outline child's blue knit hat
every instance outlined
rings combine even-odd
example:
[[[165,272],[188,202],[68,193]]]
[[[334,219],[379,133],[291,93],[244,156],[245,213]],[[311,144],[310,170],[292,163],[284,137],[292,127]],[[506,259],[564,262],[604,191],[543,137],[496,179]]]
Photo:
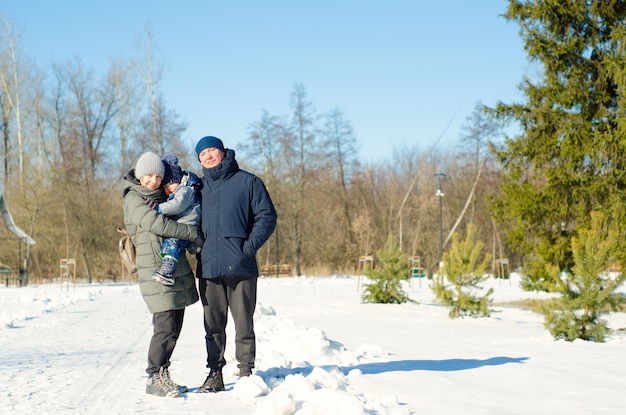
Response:
[[[181,183],[183,173],[181,168],[178,164],[178,159],[175,155],[168,154],[163,157],[162,161],[164,166],[164,176],[161,184],[165,185],[171,183]]]

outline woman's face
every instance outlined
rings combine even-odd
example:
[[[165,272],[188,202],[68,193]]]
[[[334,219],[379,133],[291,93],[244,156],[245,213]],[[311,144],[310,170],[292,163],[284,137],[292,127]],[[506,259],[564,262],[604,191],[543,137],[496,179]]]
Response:
[[[145,175],[140,178],[140,184],[145,187],[151,190],[155,190],[159,188],[161,184],[162,178],[160,175],[156,174],[147,174],[149,175]]]

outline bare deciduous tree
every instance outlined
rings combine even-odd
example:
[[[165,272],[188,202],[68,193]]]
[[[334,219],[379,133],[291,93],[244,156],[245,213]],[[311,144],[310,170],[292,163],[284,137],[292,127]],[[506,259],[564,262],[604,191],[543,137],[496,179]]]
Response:
[[[119,143],[119,158],[115,157],[114,159],[119,160],[118,171],[122,174],[127,167],[133,163],[135,154],[140,151],[135,151],[136,140],[138,132],[138,127],[142,109],[141,105],[142,97],[141,93],[142,89],[141,81],[136,71],[137,66],[133,61],[120,59],[113,62],[112,63],[108,73],[108,81],[114,89],[117,103],[119,110],[116,115],[115,122],[117,129],[117,140],[114,141]]]
[[[8,177],[9,171],[8,160],[11,154],[10,133],[11,118],[14,120],[15,136],[17,143],[17,157],[18,161],[19,183],[23,185],[24,163],[24,155],[25,149],[23,131],[22,87],[26,71],[23,67],[19,45],[19,34],[14,25],[1,13],[0,18],[2,22],[2,29],[0,37],[0,90],[2,110],[2,131],[4,135],[5,153],[5,178]]]
[[[140,131],[137,137],[140,151],[149,150],[161,155],[170,152],[180,155],[188,153],[181,141],[181,135],[187,128],[186,122],[179,120],[178,114],[173,110],[167,108],[165,99],[160,90],[160,84],[162,79],[163,69],[156,57],[156,52],[158,51],[151,28],[148,24],[145,29],[145,38],[139,44],[142,65],[137,66],[144,82],[144,91],[148,99],[148,110],[141,119]]]
[[[462,128],[462,133],[460,139],[460,145],[462,150],[467,152],[473,162],[472,163],[474,177],[479,175],[480,166],[483,160],[489,156],[488,151],[489,144],[500,134],[500,128],[497,123],[493,122],[486,113],[484,105],[480,102],[475,104],[473,112],[466,118],[466,123]],[[477,198],[473,195],[472,200],[470,216],[470,223],[473,223],[477,207]]]
[[[319,154],[318,139],[315,132],[316,115],[314,106],[307,98],[306,90],[302,84],[296,84],[291,94],[292,124],[290,134],[286,134],[283,138],[284,155],[286,164],[289,168],[289,175],[293,186],[291,194],[292,222],[294,261],[296,275],[301,275],[302,230],[305,205],[307,201],[306,196],[307,184],[317,169]]]
[[[277,228],[272,237],[273,241],[266,243],[261,250],[260,255],[265,258],[265,264],[274,263],[278,266],[286,260],[280,251],[280,238],[283,228],[283,215],[285,204],[281,202],[285,199],[284,188],[280,183],[285,177],[286,173],[282,159],[282,145],[286,141],[282,139],[287,133],[288,128],[287,123],[277,116],[272,116],[263,109],[261,119],[249,125],[247,142],[241,145],[240,150],[245,156],[240,162],[242,166],[248,166],[262,178],[271,196],[278,213],[278,219]]]
[[[325,115],[325,123],[323,131],[324,139],[326,143],[323,147],[328,152],[327,161],[330,163],[329,168],[336,172],[339,187],[341,191],[343,214],[345,222],[345,235],[344,239],[347,247],[351,247],[354,243],[351,214],[349,193],[348,191],[351,177],[358,165],[356,138],[354,134],[352,124],[346,120],[342,111],[337,108],[332,110]]]

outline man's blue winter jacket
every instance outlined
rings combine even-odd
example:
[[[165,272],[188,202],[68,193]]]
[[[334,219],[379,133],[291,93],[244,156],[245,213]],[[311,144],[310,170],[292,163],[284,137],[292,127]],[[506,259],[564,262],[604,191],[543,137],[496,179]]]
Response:
[[[203,168],[202,207],[201,229],[205,239],[199,258],[197,277],[207,278],[226,277],[258,277],[258,268],[256,258],[256,252],[269,238],[276,228],[277,216],[274,206],[267,190],[261,179],[250,173],[240,169],[235,159],[235,152],[231,149],[227,149],[226,156],[220,165],[209,169]]]

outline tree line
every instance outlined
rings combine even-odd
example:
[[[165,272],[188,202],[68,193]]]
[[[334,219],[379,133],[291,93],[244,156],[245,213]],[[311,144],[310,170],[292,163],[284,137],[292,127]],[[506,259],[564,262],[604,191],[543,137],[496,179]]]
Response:
[[[612,258],[618,267],[624,251],[626,169],[624,100],[626,57],[625,1],[575,1],[567,3],[509,0],[504,18],[518,25],[526,52],[540,72],[520,80],[524,103],[498,103],[489,109],[479,102],[467,117],[456,147],[396,148],[392,160],[363,165],[357,158],[358,139],[347,116],[338,108],[319,112],[308,98],[305,86],[296,82],[289,97],[289,114],[271,114],[263,110],[258,120],[242,120],[249,128],[243,144],[236,148],[240,164],[263,178],[278,209],[278,229],[258,254],[260,264],[290,264],[295,275],[322,275],[359,272],[360,257],[373,255],[392,238],[407,257],[418,257],[424,273],[434,275],[455,234],[464,235],[469,226],[492,260],[486,272],[496,272],[496,261],[506,259],[511,269],[521,268],[527,288],[549,290],[558,284],[553,267],[565,272],[575,267],[571,241],[591,225],[592,212],[600,211],[621,238]],[[113,60],[100,77],[77,60],[42,69],[20,49],[19,34],[5,17],[0,35],[0,130],[4,196],[17,223],[38,242],[28,253],[30,276],[44,280],[58,277],[60,259],[76,258],[80,276],[90,281],[120,276],[116,227],[123,223],[119,179],[144,150],[179,153],[183,166],[198,166],[190,144],[183,139],[186,126],[175,110],[168,107],[159,86],[163,76],[154,53],[154,40],[148,27],[134,58]],[[18,243],[6,242],[0,261],[16,268],[15,259],[24,256]],[[1,235],[11,237],[3,228]]]
[[[142,152],[149,150],[162,154],[170,152],[180,155],[181,163],[197,173],[201,169],[192,150],[194,143],[184,141],[185,121],[168,106],[160,89],[163,73],[154,55],[154,39],[149,27],[138,43],[137,58],[112,60],[101,76],[78,59],[41,68],[21,49],[16,28],[4,16],[0,43],[0,124],[3,194],[18,225],[38,242],[32,247],[21,246],[3,226],[0,234],[7,240],[0,262],[17,269],[27,260],[30,280],[50,280],[60,276],[60,260],[71,258],[77,261],[77,276],[90,281],[119,278],[122,270],[118,253],[116,227],[124,225],[119,180]],[[364,165],[358,161],[358,140],[348,117],[338,108],[318,113],[303,84],[295,83],[289,98],[290,114],[270,114],[262,110],[259,120],[241,120],[249,125],[247,137],[236,151],[241,165],[264,179],[280,214],[277,231],[259,253],[260,264],[289,264],[295,276],[358,272],[359,257],[373,255],[392,234],[406,255],[420,257],[421,266],[433,273],[439,261],[440,219],[446,238],[469,196],[480,166],[481,173],[463,221],[482,223],[483,237],[492,242],[495,229],[486,210],[485,198],[499,174],[493,163],[483,164],[486,141],[490,134],[481,123],[487,122],[479,103],[467,126],[466,146],[450,150],[409,148],[397,149],[392,162]],[[440,217],[436,173],[446,172],[445,196]]]

